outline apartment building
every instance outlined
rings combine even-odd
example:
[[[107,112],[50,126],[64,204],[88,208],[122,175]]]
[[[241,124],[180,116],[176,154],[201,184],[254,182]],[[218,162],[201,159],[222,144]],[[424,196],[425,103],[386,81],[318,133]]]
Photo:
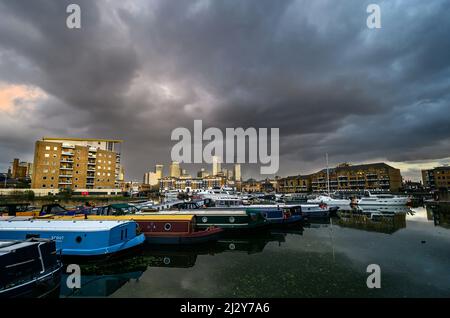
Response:
[[[450,166],[440,166],[442,167],[437,167],[433,169],[426,170],[422,170],[422,176],[423,186],[428,189],[433,190],[444,190],[442,189],[450,190]]]
[[[399,169],[397,169],[384,163],[377,163],[354,165],[345,163],[333,168],[329,169],[330,191],[353,191],[370,190],[386,192],[396,192],[400,190],[402,186],[402,177]],[[319,192],[327,191],[327,168],[311,175],[311,185],[312,191]]]
[[[329,181],[329,187],[331,192],[338,191],[355,191],[370,190],[384,192],[396,192],[400,190],[402,186],[402,178],[400,170],[383,163],[379,163],[352,165],[345,163],[333,168],[328,169]],[[327,192],[328,188],[327,169],[323,169],[315,173],[307,175],[290,176],[279,180],[279,191],[283,193],[316,192]]]
[[[278,180],[278,188],[279,192],[284,193],[295,193],[310,192],[312,188],[311,185],[311,177],[309,176],[300,175],[296,176],[289,176],[285,178],[282,178]]]
[[[122,173],[122,168],[120,162],[120,152],[117,146],[123,141],[119,140],[99,139],[65,138],[55,138],[45,137],[35,143],[32,183],[32,188],[39,188],[54,189],[69,188],[73,190],[82,189],[110,189],[119,188],[119,183]]]

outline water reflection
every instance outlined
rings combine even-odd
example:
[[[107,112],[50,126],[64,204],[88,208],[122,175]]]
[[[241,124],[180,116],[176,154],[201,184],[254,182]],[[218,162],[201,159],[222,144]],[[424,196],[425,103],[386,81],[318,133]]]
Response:
[[[392,234],[397,231],[406,227],[406,215],[409,214],[413,215],[415,213],[408,207],[381,207],[374,206],[344,211],[338,211],[338,217],[334,220],[334,224],[344,227],[348,227],[371,232],[375,232],[388,234]]]
[[[436,205],[429,205],[426,207],[427,217],[428,220],[433,221],[435,226],[440,226],[444,228],[450,229],[450,205],[448,204],[442,204],[438,205],[434,204]]]

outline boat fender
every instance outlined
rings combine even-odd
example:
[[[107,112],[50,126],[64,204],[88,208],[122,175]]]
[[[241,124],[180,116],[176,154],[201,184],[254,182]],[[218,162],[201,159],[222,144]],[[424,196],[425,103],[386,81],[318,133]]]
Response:
[[[166,231],[170,231],[172,227],[173,226],[169,223],[166,223],[164,226],[164,230]]]

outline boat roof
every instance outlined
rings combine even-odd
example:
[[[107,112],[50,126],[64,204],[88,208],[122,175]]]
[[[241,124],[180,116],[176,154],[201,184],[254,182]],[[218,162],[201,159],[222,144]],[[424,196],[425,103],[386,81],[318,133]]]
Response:
[[[187,210],[183,211],[169,211],[151,212],[148,214],[141,213],[147,215],[151,214],[158,215],[217,215],[228,215],[226,216],[233,215],[247,215],[247,212],[244,210]]]
[[[117,216],[109,215],[88,215],[87,218],[88,221],[103,220],[134,221],[190,221],[194,218],[194,214],[172,215],[162,215],[153,213],[151,214],[144,214],[146,215],[138,214],[134,214]],[[84,219],[84,215],[79,216],[55,216],[54,219],[61,220],[71,220]]]
[[[11,230],[36,230],[49,231],[47,230],[68,232],[79,231],[86,231],[88,232],[110,230],[116,226],[123,225],[131,221],[119,220],[115,221],[109,220],[101,220],[97,221],[93,220],[89,221],[90,220],[16,220],[12,219],[8,220],[4,220],[4,218],[0,218],[0,231]]]

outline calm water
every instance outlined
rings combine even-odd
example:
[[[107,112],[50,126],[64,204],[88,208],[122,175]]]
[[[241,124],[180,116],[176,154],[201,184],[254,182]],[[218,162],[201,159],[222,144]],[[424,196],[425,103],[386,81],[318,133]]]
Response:
[[[289,232],[277,231],[257,237],[227,237],[212,246],[178,250],[147,248],[142,254],[114,263],[82,266],[82,288],[75,292],[62,288],[60,297],[258,297],[450,297],[450,211],[431,211],[421,207],[410,210],[396,211],[390,216],[379,218],[375,215],[370,218],[359,214],[343,213],[337,218],[303,227],[299,227]],[[368,264],[378,264],[381,268],[381,289],[368,289],[366,285]],[[67,278],[63,277],[63,287]]]

